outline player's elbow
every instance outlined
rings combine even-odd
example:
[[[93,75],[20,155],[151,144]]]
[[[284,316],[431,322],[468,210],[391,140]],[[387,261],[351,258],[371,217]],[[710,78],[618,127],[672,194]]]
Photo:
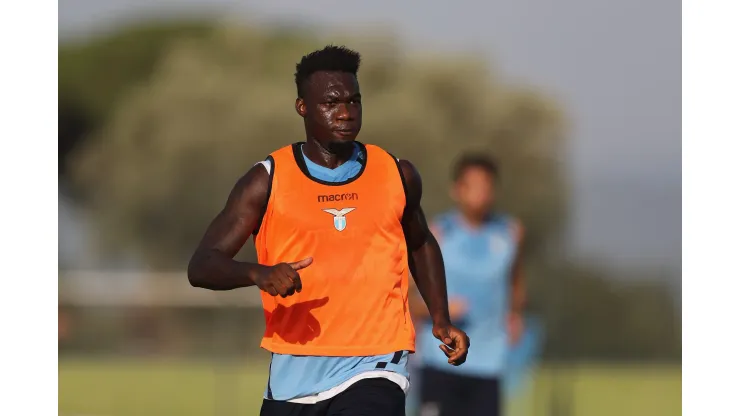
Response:
[[[196,267],[192,263],[188,266],[187,273],[188,280],[191,286],[198,288],[203,288],[203,281],[200,276]]]
[[[196,252],[191,259],[188,265],[187,271],[187,275],[189,283],[194,287],[199,288],[210,289],[206,273],[204,273],[203,258]]]
[[[512,296],[512,307],[517,310],[521,311],[525,309],[527,305],[528,299],[525,287],[524,287],[523,283],[519,283],[514,285]]]

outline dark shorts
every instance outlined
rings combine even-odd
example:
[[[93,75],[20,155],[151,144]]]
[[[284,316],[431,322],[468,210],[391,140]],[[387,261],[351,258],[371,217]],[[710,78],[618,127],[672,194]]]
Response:
[[[501,393],[501,384],[498,378],[481,378],[464,376],[441,371],[430,368],[422,368],[420,373],[421,392],[421,402],[419,408],[419,416],[499,416],[502,412],[500,399]]]
[[[405,392],[396,384],[389,380],[381,378],[361,379],[346,390],[330,399],[325,400],[315,404],[300,404],[281,401],[263,400],[260,416],[372,416],[376,415],[391,416],[405,416]]]

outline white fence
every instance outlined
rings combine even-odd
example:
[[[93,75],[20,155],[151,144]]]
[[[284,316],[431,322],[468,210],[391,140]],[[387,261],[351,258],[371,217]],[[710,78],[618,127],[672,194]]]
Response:
[[[213,291],[192,287],[189,283],[185,272],[158,273],[136,272],[65,271],[59,273],[59,304],[81,306],[113,306],[126,307],[130,306],[189,307],[216,307],[220,306],[254,308],[261,306],[259,292],[254,288],[245,288],[229,291]]]

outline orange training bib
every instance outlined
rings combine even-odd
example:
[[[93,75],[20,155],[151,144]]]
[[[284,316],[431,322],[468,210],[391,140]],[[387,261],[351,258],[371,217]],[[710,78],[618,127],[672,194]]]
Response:
[[[363,146],[363,168],[356,177],[343,183],[329,183],[310,177],[298,143],[278,150],[272,154],[272,183],[266,211],[255,239],[259,263],[267,265],[296,261],[313,256],[313,264],[300,271],[303,292],[284,298],[261,292],[266,321],[266,330],[260,346],[270,351],[282,354],[330,356],[360,356],[384,354],[402,350],[414,351],[414,330],[408,308],[408,254],[401,222],[406,200],[403,182],[397,162],[392,156],[377,146]]]

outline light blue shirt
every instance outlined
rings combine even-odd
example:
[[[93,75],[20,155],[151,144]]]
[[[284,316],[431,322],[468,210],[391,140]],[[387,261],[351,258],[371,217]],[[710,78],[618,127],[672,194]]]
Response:
[[[362,372],[382,370],[395,372],[408,378],[408,351],[400,351],[386,355],[351,357],[309,356],[301,356],[278,354],[274,353],[272,357],[268,382],[264,398],[283,401],[308,396],[312,396],[337,386]],[[357,144],[354,153],[349,160],[336,168],[332,169],[317,165],[304,156],[304,160],[309,172],[314,178],[328,182],[343,182],[356,176],[362,169],[360,149]]]
[[[418,333],[418,352],[423,366],[462,375],[491,378],[500,376],[505,370],[508,345],[507,318],[509,307],[510,278],[517,248],[511,220],[506,216],[494,215],[479,228],[474,229],[464,223],[459,213],[451,212],[443,215],[434,222],[440,233],[439,240],[444,260],[449,299],[461,298],[467,303],[467,312],[454,324],[466,332],[471,340],[471,347],[465,363],[457,368],[448,364],[447,357],[440,353],[438,346],[441,342],[432,336],[430,322],[424,322]]]

